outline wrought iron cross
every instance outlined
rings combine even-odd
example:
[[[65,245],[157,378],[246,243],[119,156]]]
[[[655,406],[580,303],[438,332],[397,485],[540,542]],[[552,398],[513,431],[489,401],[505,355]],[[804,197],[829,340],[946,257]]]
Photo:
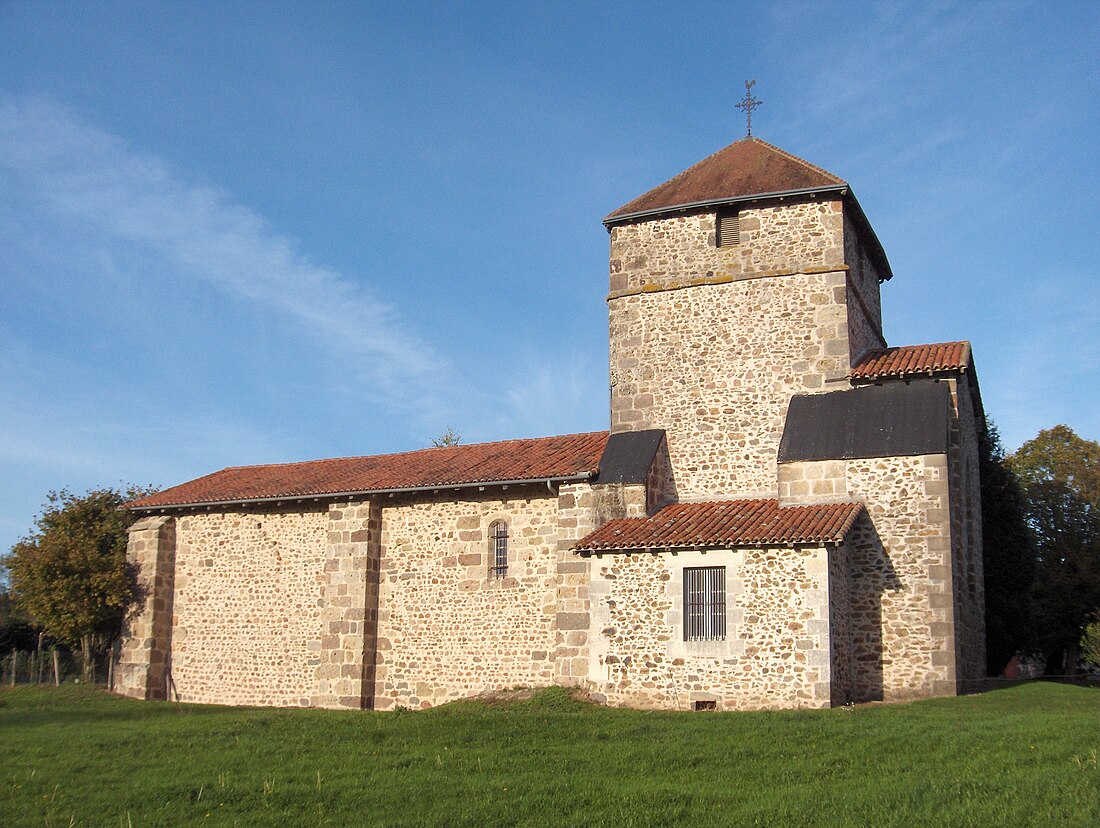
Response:
[[[735,106],[744,110],[746,114],[747,122],[747,136],[751,138],[751,115],[752,109],[762,104],[763,102],[753,97],[751,91],[756,82],[755,80],[746,80],[745,85],[746,91],[745,98]]]

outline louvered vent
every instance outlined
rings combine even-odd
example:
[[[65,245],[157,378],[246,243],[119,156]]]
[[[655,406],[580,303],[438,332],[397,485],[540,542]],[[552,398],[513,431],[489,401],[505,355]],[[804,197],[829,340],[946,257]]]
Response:
[[[718,216],[717,241],[719,247],[739,246],[740,242],[739,214],[733,213]]]

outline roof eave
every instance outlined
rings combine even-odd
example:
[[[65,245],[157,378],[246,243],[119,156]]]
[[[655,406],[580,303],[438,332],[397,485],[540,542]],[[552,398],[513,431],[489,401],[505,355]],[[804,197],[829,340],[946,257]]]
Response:
[[[608,230],[615,225],[671,213],[677,213],[710,207],[787,197],[836,193],[843,196],[850,188],[845,182],[843,184],[814,187],[704,200],[673,205],[621,214],[614,212],[605,217],[602,222]]]
[[[194,501],[149,505],[138,505],[124,504],[123,508],[136,512],[154,512],[171,510],[201,508],[205,509],[216,506],[242,506],[275,503],[287,503],[326,500],[372,496],[407,494],[424,492],[517,485],[581,482],[592,479],[599,471],[593,471],[574,475],[554,475],[515,479],[431,485],[397,488],[349,490],[345,491],[282,495],[256,498],[236,498],[211,501]]]
[[[854,208],[854,217],[867,237],[866,241],[871,248],[871,253],[882,269],[884,275],[881,281],[889,281],[894,276],[884,249],[863,209],[851,188],[847,187],[846,199]]]
[[[684,551],[701,551],[728,550],[745,548],[798,547],[836,545],[845,542],[847,530],[844,532],[828,538],[810,539],[774,539],[759,541],[748,541],[663,545],[641,546],[615,546],[592,548],[574,548],[570,550],[583,556],[605,554],[623,554],[633,552],[673,553]]]
[[[859,375],[849,374],[847,379],[854,384],[864,385],[880,383],[886,381],[893,381],[908,382],[915,379],[925,378],[930,379],[939,379],[955,377],[968,373],[968,366],[962,365],[954,368],[939,368],[924,370],[917,370],[902,372],[890,372],[873,375]]]

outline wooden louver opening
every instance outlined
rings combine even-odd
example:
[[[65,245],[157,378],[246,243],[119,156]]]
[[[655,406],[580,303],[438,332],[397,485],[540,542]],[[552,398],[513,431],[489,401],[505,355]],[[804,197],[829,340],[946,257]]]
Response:
[[[739,213],[731,213],[729,214],[719,214],[717,220],[717,245],[721,247],[739,246],[740,242]]]

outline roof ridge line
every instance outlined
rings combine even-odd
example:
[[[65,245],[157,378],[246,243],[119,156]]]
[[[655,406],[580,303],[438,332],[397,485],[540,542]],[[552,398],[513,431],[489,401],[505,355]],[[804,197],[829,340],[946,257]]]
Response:
[[[227,471],[249,469],[299,466],[308,464],[352,460],[361,460],[379,458],[399,457],[439,449],[466,449],[523,442],[539,441],[609,434],[609,431],[592,431],[558,435],[551,435],[540,437],[516,438],[450,446],[431,446],[403,451],[380,454],[352,455],[318,458],[310,460],[228,466],[202,477]]]

